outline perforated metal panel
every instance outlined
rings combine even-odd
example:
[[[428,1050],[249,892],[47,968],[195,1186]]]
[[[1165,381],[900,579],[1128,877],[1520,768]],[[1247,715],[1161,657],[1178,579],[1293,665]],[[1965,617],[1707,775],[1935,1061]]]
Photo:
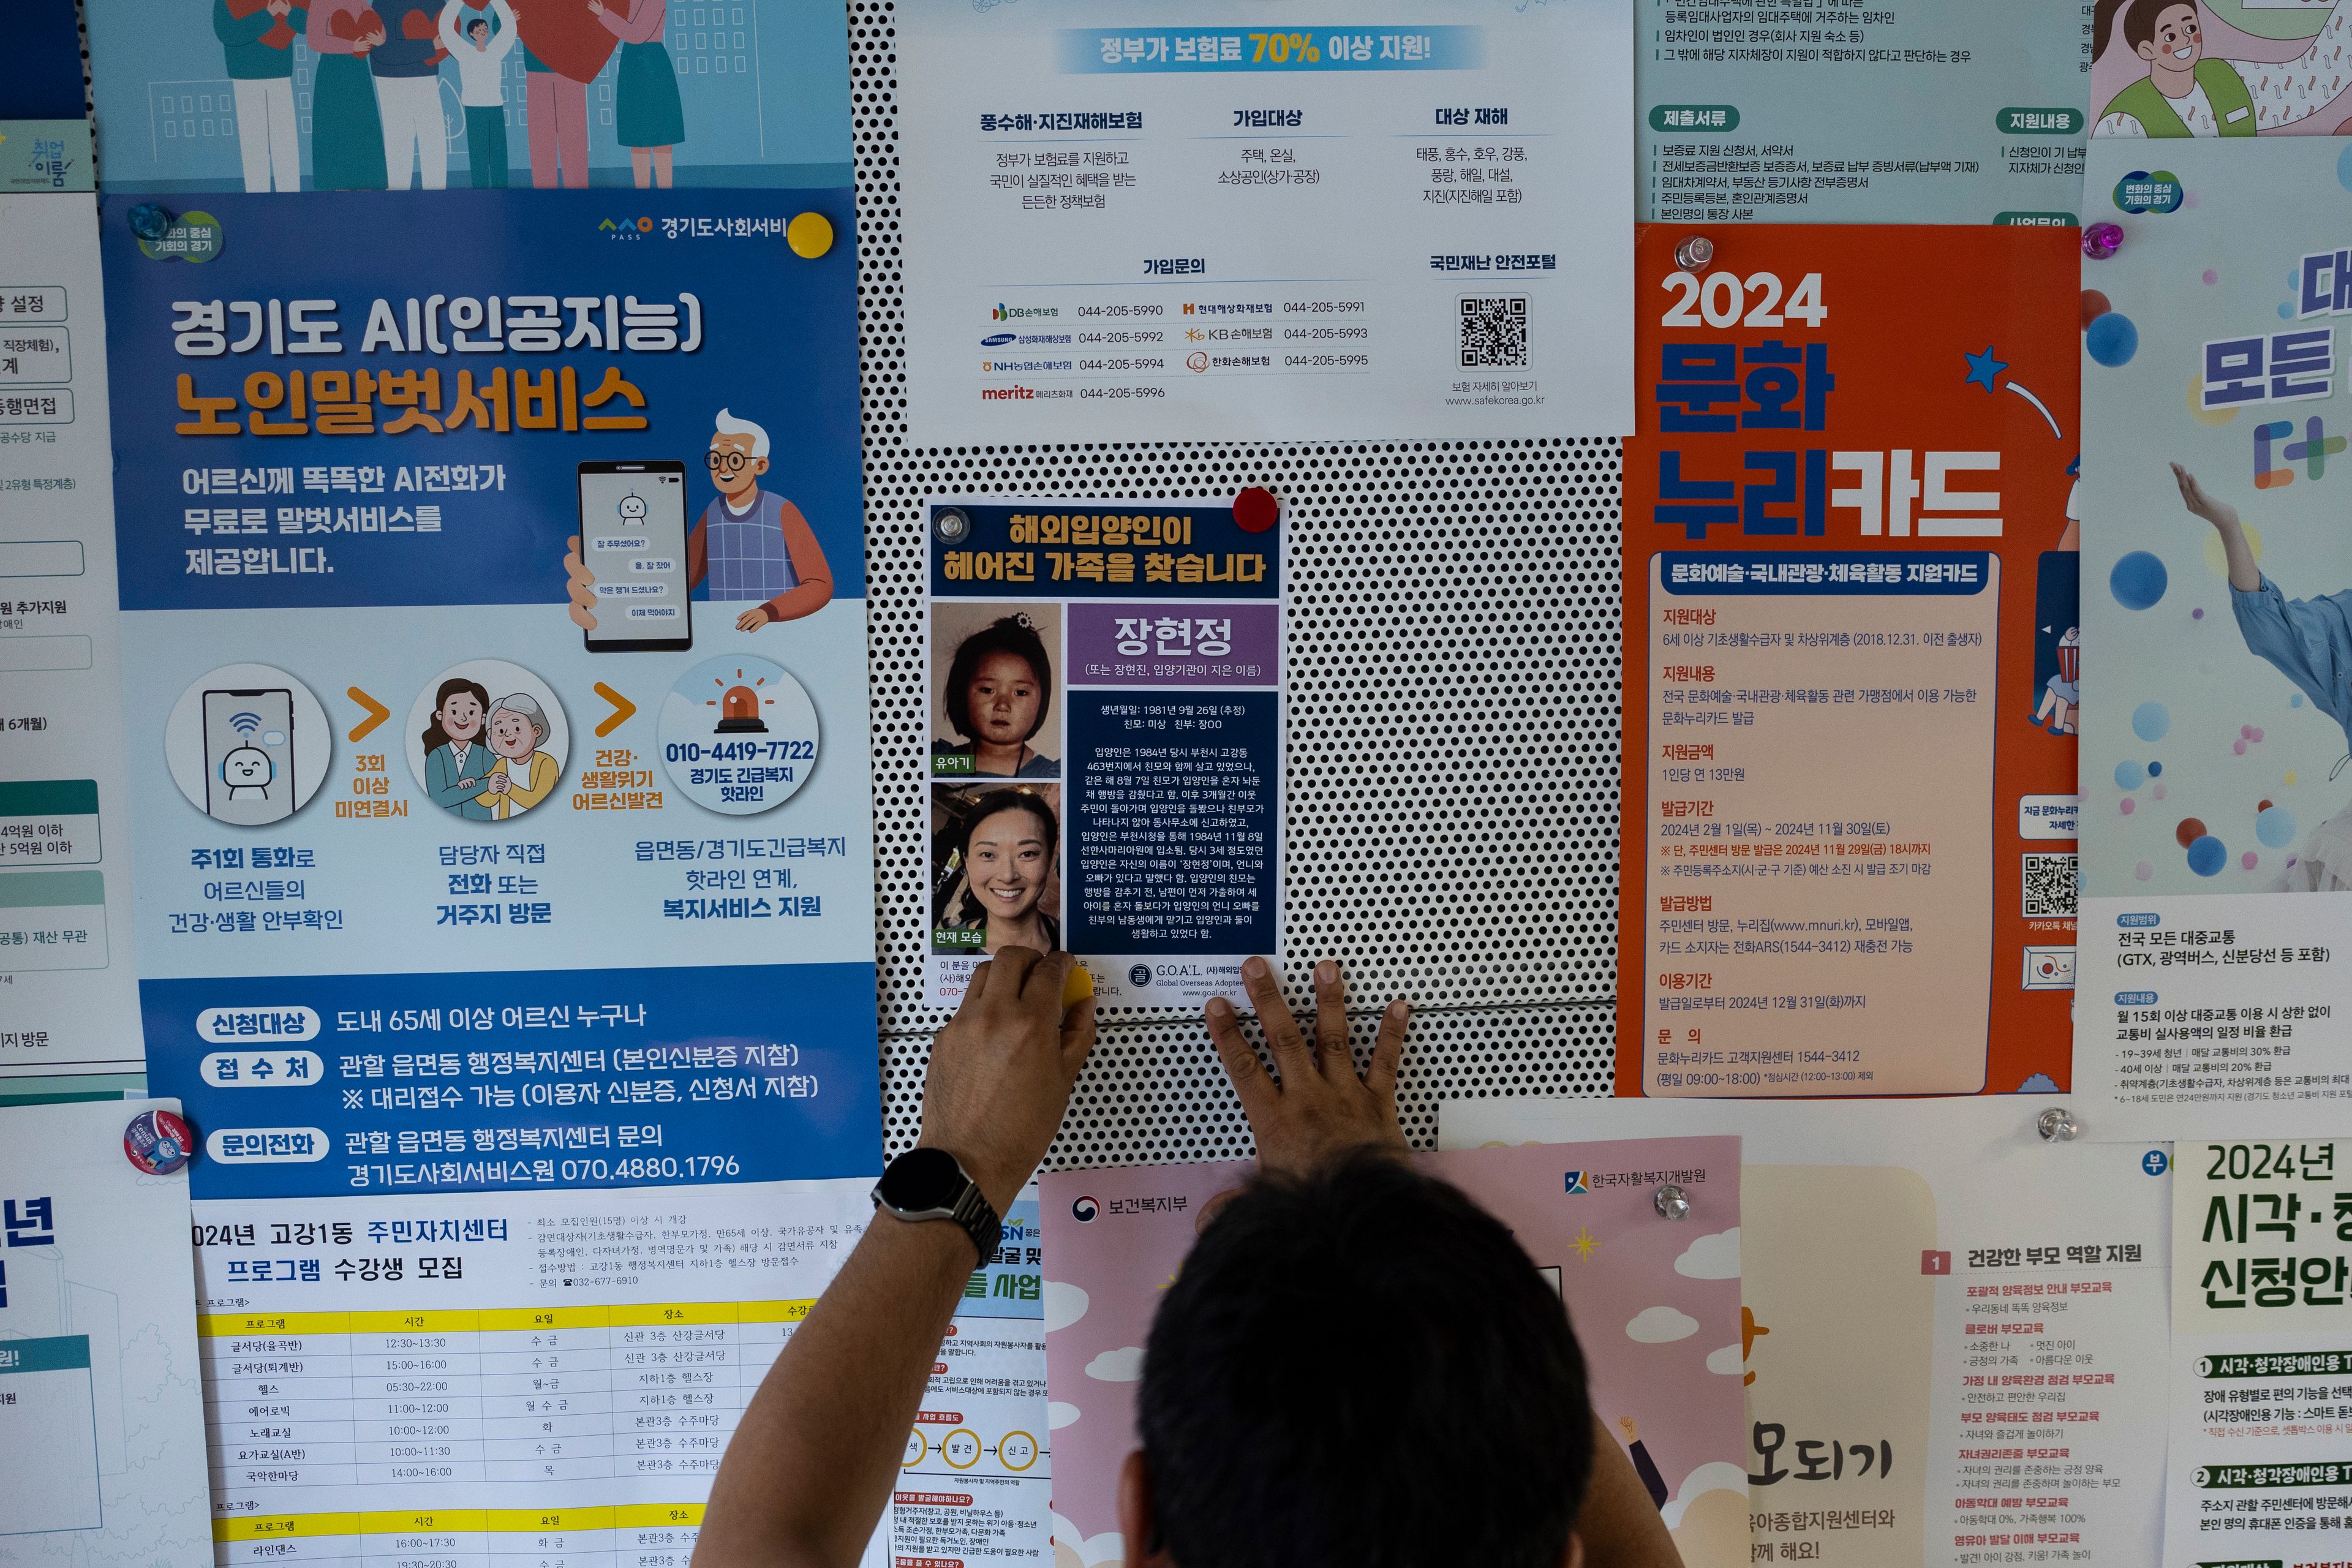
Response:
[[[1619,458],[1615,439],[1310,446],[1153,444],[919,448],[907,445],[894,7],[885,0],[853,0],[849,9],[857,195],[886,1144],[892,1154],[913,1142],[929,1036],[946,1016],[923,1006],[925,710],[920,500],[938,493],[1154,500],[1267,487],[1285,503],[1289,548],[1286,973],[1303,978],[1313,959],[1336,955],[1349,965],[1360,1051],[1387,997],[1409,993],[1418,1007],[1400,1089],[1413,1142],[1433,1147],[1436,1102],[1451,1094],[1607,1093],[1610,1078],[1617,813]],[[1107,1023],[1048,1167],[1236,1157],[1250,1151],[1247,1130],[1197,1017]]]

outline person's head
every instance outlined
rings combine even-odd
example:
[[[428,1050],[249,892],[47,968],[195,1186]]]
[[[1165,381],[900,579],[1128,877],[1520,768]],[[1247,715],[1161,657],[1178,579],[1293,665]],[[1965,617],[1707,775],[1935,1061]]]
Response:
[[[452,742],[470,742],[479,737],[490,702],[487,689],[477,681],[459,678],[446,680],[438,687],[430,722],[423,733],[424,748],[428,752]]]
[[[489,710],[485,724],[490,751],[501,757],[516,762],[530,757],[546,740],[551,730],[541,704],[526,694],[515,694],[501,698]]]
[[[770,438],[764,428],[754,422],[736,418],[723,407],[716,416],[715,430],[706,459],[714,486],[730,499],[739,499],[756,489],[758,479],[770,468]]]
[[[1051,661],[1041,637],[1025,615],[1002,617],[967,637],[958,646],[944,684],[943,705],[954,732],[979,743],[1019,748],[1040,731],[1051,711]]]
[[[991,920],[1024,921],[1036,910],[1055,865],[1058,838],[1057,816],[1043,796],[1032,790],[1009,788],[992,791],[982,796],[964,826],[961,856],[972,899]]]
[[[467,36],[478,49],[487,48],[491,34],[490,25],[488,17],[477,17],[467,24]]]
[[[1212,1217],[1156,1310],[1136,1404],[1140,1452],[1129,1458],[1118,1509],[1129,1562],[1180,1568],[1293,1568],[1301,1563],[1348,1563],[1352,1568],[1561,1568],[1580,1556],[1572,1533],[1593,1462],[1593,1431],[1583,1361],[1562,1303],[1503,1225],[1457,1191],[1394,1158],[1368,1152],[1306,1181],[1262,1176]]]
[[[2127,47],[2144,62],[2176,70],[2189,70],[2202,58],[2203,37],[2200,14],[2192,0],[2096,0],[2094,30],[2097,51],[2105,52],[2118,24]]]

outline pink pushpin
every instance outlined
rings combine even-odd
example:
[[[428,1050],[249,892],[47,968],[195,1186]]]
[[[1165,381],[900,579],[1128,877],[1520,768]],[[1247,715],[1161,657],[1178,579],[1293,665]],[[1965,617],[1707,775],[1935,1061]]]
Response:
[[[2088,225],[2083,231],[2082,247],[2084,255],[2092,260],[2104,260],[2112,258],[2119,248],[2125,236],[2119,225],[2104,221]]]

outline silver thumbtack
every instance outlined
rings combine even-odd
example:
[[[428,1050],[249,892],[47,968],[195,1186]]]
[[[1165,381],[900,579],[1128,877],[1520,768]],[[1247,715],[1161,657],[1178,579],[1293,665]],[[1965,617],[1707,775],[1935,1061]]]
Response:
[[[1711,241],[1704,236],[1693,235],[1679,242],[1675,252],[1675,259],[1678,268],[1685,271],[1696,273],[1703,271],[1710,266],[1714,256],[1714,247]]]
[[[1668,1220],[1678,1221],[1686,1219],[1690,1215],[1692,1205],[1685,1188],[1676,1184],[1668,1183],[1658,1186],[1654,1194],[1654,1206],[1660,1216]]]
[[[2042,1111],[2036,1119],[2035,1125],[2044,1142],[2065,1142],[2074,1140],[2080,1134],[2080,1125],[2069,1110],[2062,1106]]]

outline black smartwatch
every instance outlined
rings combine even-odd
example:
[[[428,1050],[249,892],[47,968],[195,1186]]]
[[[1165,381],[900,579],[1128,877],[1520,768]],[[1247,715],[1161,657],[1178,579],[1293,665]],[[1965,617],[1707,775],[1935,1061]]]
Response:
[[[994,1261],[1003,1231],[1002,1219],[951,1152],[919,1146],[891,1161],[871,1194],[875,1206],[906,1221],[948,1220],[961,1226],[975,1243],[982,1267]]]

